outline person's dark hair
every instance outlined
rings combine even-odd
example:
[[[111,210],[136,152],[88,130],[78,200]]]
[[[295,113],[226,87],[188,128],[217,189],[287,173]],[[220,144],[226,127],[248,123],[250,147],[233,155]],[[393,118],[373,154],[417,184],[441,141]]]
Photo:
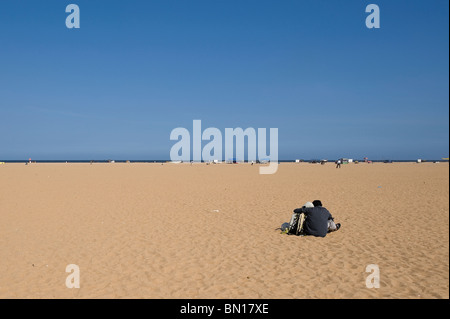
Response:
[[[317,200],[313,201],[314,208],[315,207],[322,207],[322,202],[320,200]]]

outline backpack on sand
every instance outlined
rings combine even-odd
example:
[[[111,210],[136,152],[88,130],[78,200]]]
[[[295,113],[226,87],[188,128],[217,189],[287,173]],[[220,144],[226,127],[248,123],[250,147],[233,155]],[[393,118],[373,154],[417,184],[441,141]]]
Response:
[[[306,217],[304,213],[293,213],[291,220],[289,224],[289,228],[287,234],[292,235],[299,235],[302,233],[304,224]]]

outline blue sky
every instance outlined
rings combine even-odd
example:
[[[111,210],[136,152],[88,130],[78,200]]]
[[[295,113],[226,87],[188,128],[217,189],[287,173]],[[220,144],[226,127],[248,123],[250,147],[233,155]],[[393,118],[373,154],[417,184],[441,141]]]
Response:
[[[196,0],[118,1],[57,0],[37,1],[26,0],[0,2],[0,159],[158,159],[168,159],[173,142],[168,139],[172,129],[182,126],[192,131],[192,120],[201,119],[203,128],[216,127],[223,131],[227,127],[279,128],[279,159],[345,157],[383,159],[448,158],[449,148],[449,15],[449,2],[445,0],[419,1],[299,0]],[[379,4],[381,12],[381,29],[367,29],[365,7],[371,3]],[[79,5],[81,13],[81,29],[67,29],[65,7],[71,3]]]

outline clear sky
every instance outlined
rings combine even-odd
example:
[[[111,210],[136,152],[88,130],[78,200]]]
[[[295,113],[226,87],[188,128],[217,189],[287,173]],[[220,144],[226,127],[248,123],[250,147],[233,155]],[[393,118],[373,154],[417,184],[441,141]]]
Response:
[[[42,0],[0,1],[0,160],[23,159],[168,159],[173,142],[168,139],[173,128],[182,127],[192,130],[192,120],[201,119],[203,128],[216,127],[223,131],[227,127],[279,128],[279,159],[351,158],[394,159],[438,159],[449,156],[449,0],[414,1],[312,0],[158,0],[134,1]],[[365,7],[371,3],[379,5],[381,12],[381,29],[367,29]],[[76,3],[81,10],[81,29],[66,29],[66,5]]]

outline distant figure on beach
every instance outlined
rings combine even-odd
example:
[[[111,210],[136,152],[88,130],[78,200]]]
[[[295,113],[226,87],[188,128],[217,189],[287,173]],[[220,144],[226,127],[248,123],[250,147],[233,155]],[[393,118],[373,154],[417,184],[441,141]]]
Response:
[[[340,160],[342,159],[338,159],[336,162],[336,168],[341,168],[342,161]]]
[[[307,207],[303,206],[302,208],[295,209],[294,213],[300,214],[304,214],[305,218],[303,229],[303,234],[308,235],[319,237],[325,237],[327,233],[339,230],[342,224],[335,224],[334,219],[331,214],[327,209],[322,206],[322,202],[320,200],[316,200],[312,203],[314,207]]]

